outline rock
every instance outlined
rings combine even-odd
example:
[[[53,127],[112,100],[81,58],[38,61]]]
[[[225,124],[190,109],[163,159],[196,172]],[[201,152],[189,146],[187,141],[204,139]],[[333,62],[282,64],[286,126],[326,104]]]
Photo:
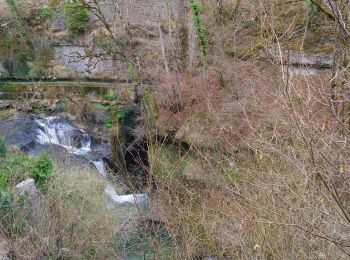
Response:
[[[23,111],[27,112],[35,110],[54,112],[57,108],[57,103],[60,101],[57,99],[35,99],[31,100],[21,100],[20,102],[16,102],[15,106],[19,111]],[[7,108],[14,107],[14,105],[10,103]],[[1,103],[0,105],[0,111],[1,109]]]
[[[25,101],[21,100],[20,102],[16,102],[15,106],[18,111],[26,112],[27,113],[33,111],[33,108],[31,107],[29,102],[27,101]]]
[[[8,109],[13,107],[13,105],[11,101],[4,100],[0,100],[0,110]]]
[[[0,61],[0,77],[7,77],[8,76],[8,72],[7,71],[3,65],[1,59]]]
[[[293,65],[300,65],[313,67],[320,68],[331,68],[333,65],[334,61],[332,56],[323,54],[304,53],[296,52],[291,52],[289,58],[289,63]]]
[[[143,21],[142,24],[133,24],[130,26],[133,32],[133,36],[134,36],[147,39],[159,39],[159,32],[157,23],[150,21]]]
[[[196,158],[189,158],[184,169],[184,176],[186,176],[187,180],[198,181],[207,181],[208,177],[209,177],[205,165],[199,160],[194,159]]]
[[[51,77],[66,78],[74,78],[77,76],[68,68],[67,67],[67,66],[60,64],[55,64],[55,62],[53,62],[53,64],[51,68],[49,69],[48,73]]]
[[[56,99],[45,99],[43,100],[34,100],[30,102],[29,106],[33,108],[31,109],[40,109],[48,111],[55,111],[57,107],[57,103],[60,101]]]
[[[89,165],[90,166],[94,169],[93,165],[89,160],[84,157],[80,155],[70,153],[67,149],[58,145],[52,144],[41,144],[36,141],[34,141],[20,148],[25,153],[32,156],[36,156],[42,154],[47,154],[57,165],[63,164],[83,166]]]
[[[34,179],[30,178],[16,185],[15,189],[17,193],[21,196],[28,196],[28,200],[27,200],[30,207],[32,217],[35,218],[38,214],[40,210],[40,200],[38,191],[35,185],[35,183]]]
[[[63,45],[59,46],[54,46],[54,58],[53,63],[55,64],[53,69],[48,73],[52,76],[59,78],[66,78],[70,73],[71,77],[96,78],[102,79],[103,78],[114,79],[119,78],[120,75],[115,74],[119,71],[124,67],[122,62],[111,59],[98,59],[90,55],[89,51],[87,51],[84,47],[71,45]],[[95,50],[98,56],[99,52],[100,51]],[[65,68],[63,70],[60,68]]]
[[[88,159],[93,161],[99,158],[113,159],[112,158],[111,150],[108,143],[101,143],[101,144],[93,146],[92,149],[91,153],[87,155],[87,157]]]
[[[91,103],[90,105],[86,105],[84,108],[83,113],[83,117],[86,122],[86,124],[91,125],[104,125],[106,121],[108,107],[102,104],[96,103]]]
[[[36,140],[37,133],[36,133],[35,129],[38,129],[39,125],[33,120],[29,118],[20,118],[16,118],[0,122],[0,136],[4,137],[6,145],[13,147],[17,147],[19,148],[28,144]]]
[[[65,30],[66,20],[65,16],[60,13],[61,12],[55,12],[53,16],[52,22],[51,24],[51,28],[52,32],[56,32],[63,31]]]
[[[76,46],[56,46],[54,49],[54,56],[56,61],[61,64],[64,65],[72,71],[76,73],[86,73],[89,69],[89,60],[86,56],[85,48],[84,47]]]

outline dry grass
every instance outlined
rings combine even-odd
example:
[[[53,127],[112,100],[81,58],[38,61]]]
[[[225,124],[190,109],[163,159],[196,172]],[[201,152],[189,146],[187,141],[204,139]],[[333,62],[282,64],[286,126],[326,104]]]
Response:
[[[127,206],[115,206],[108,201],[104,191],[106,184],[105,180],[91,167],[75,166],[68,163],[56,165],[54,175],[49,181],[47,193],[40,195],[41,210],[33,220],[26,204],[13,211],[13,216],[6,221],[0,218],[2,224],[0,232],[1,236],[0,243],[4,243],[8,247],[1,254],[7,254],[18,259],[36,259],[40,258],[67,259],[121,259],[125,257],[131,259],[140,259],[144,256],[148,258],[167,259],[172,259],[171,244],[169,236],[162,226],[149,220],[150,214],[141,207]]]
[[[61,258],[59,257],[78,259],[86,258],[91,259],[115,259],[119,256],[116,244],[117,235],[120,226],[117,223],[116,216],[107,210],[104,192],[105,182],[98,174],[89,167],[85,168],[63,167],[57,166],[55,169],[55,174],[49,184],[47,193],[41,197],[41,211],[39,217],[29,224],[30,233],[24,233],[12,234],[10,238],[11,246],[11,250],[16,257],[20,259],[35,259],[39,257],[45,257]]]

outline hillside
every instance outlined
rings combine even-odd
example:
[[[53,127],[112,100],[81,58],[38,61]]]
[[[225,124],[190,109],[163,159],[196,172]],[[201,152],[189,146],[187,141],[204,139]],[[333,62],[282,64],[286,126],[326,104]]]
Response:
[[[172,0],[48,1],[0,0],[0,248],[0,259],[294,259],[347,259],[350,253],[349,129],[349,4],[344,0]]]

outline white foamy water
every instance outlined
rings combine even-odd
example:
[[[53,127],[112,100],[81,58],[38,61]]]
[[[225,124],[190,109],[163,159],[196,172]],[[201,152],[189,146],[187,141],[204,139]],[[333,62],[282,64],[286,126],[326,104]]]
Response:
[[[107,177],[106,168],[105,170],[105,165],[102,159],[97,160],[93,161],[92,162],[95,166],[98,171],[102,176],[106,178]]]
[[[114,203],[114,204],[121,205],[132,205],[136,204],[142,206],[146,206],[148,201],[148,199],[147,194],[136,194],[122,195],[118,195],[113,186],[109,184],[107,184],[107,186],[105,188],[105,192]]]
[[[47,117],[45,118],[36,119],[35,122],[42,128],[37,130],[37,141],[42,145],[51,144],[58,145],[67,149],[70,153],[83,156],[88,154],[92,151],[91,146],[91,137],[81,129],[76,128],[69,124],[69,122],[56,117]],[[98,171],[106,180],[105,193],[115,206],[132,205],[141,205],[146,206],[148,201],[147,194],[118,195],[114,187],[107,181],[107,174],[104,162],[101,158],[96,160],[90,160],[95,166]]]
[[[91,152],[91,137],[82,130],[71,126],[68,122],[64,121],[60,121],[60,119],[56,117],[49,117],[42,119],[36,119],[35,122],[39,124],[42,129],[37,129],[38,133],[37,137],[39,144],[53,144],[61,146],[67,149],[71,153],[79,155],[84,155]]]

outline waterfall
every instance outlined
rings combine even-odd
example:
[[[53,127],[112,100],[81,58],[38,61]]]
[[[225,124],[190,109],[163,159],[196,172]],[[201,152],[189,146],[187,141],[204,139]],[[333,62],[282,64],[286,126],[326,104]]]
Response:
[[[51,144],[57,145],[63,147],[73,154],[83,156],[93,163],[100,174],[105,178],[106,182],[105,193],[114,205],[135,205],[135,204],[147,206],[147,201],[148,199],[146,194],[140,194],[118,195],[115,189],[107,179],[107,174],[103,158],[90,159],[92,150],[91,148],[92,140],[91,136],[84,131],[71,125],[67,119],[56,117],[46,117],[44,118],[38,118],[34,121],[40,126],[37,130],[37,140],[39,143],[44,145]]]
[[[41,127],[36,131],[38,132],[37,139],[40,144],[53,144],[61,146],[67,149],[71,153],[79,155],[85,155],[91,152],[91,137],[82,130],[74,127],[69,124],[68,120],[57,118],[59,117],[48,117],[44,118],[36,119],[35,122]]]

